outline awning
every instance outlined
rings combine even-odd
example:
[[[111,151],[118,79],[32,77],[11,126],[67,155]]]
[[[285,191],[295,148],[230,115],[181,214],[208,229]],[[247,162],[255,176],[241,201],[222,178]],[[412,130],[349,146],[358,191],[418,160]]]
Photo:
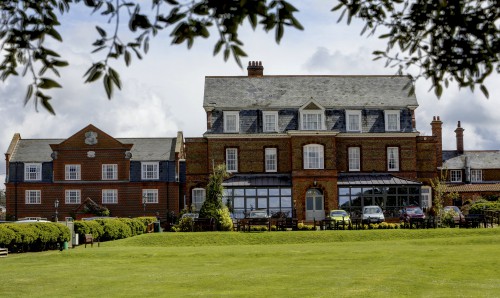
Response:
[[[290,175],[274,174],[276,175],[269,174],[265,175],[259,174],[252,175],[247,174],[241,175],[242,174],[237,174],[225,180],[222,184],[225,187],[253,187],[284,186],[291,187],[292,185],[291,179]]]
[[[395,176],[390,174],[382,173],[358,174],[340,173],[338,179],[338,186],[355,186],[366,185],[389,186],[403,185],[410,186],[420,186],[423,184],[421,182]]]

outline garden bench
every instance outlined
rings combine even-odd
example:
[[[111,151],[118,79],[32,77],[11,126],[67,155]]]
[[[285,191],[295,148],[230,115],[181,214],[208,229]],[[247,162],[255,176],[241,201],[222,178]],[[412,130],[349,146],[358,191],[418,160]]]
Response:
[[[295,218],[292,218],[288,217],[286,218],[279,218],[276,222],[276,229],[279,231],[285,231],[289,229],[292,229],[292,231],[297,231],[298,229],[298,225],[299,221]]]
[[[193,223],[193,231],[215,231],[215,220],[212,218],[194,218]]]
[[[85,245],[90,244],[92,248],[93,247],[94,239],[92,234],[85,234],[84,239],[85,249],[86,247],[87,246]],[[98,246],[100,246],[100,243],[97,239]]]
[[[271,232],[271,223],[270,218],[249,218],[247,223],[248,231],[251,231],[251,227],[254,226],[267,226],[269,232],[270,230]]]
[[[0,248],[0,257],[7,257],[8,255],[8,249],[6,248]]]

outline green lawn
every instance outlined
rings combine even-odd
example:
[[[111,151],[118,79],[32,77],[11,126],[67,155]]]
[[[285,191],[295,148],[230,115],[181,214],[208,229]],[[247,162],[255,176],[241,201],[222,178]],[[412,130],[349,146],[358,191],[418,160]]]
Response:
[[[199,233],[162,233],[143,235],[86,248],[82,246],[62,252],[56,251],[10,255],[0,260],[0,296],[5,297],[178,297],[186,296],[219,297],[483,297],[500,297],[500,228],[478,229],[458,229],[417,230],[318,231],[311,232]]]

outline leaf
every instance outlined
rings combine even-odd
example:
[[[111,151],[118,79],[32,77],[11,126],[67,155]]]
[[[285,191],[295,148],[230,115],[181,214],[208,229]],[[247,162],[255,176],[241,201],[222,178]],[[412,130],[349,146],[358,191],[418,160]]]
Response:
[[[488,97],[489,99],[489,93],[485,85],[480,85],[480,89],[487,99]]]
[[[126,66],[129,66],[131,61],[131,56],[129,51],[125,50],[124,57],[124,61],[125,59]]]
[[[33,86],[34,85],[30,84],[27,89],[27,92],[25,98],[24,105],[26,105],[32,96],[33,94]]]
[[[98,26],[96,26],[96,29],[101,36],[101,37],[105,38],[107,35],[106,31],[100,27]]]
[[[111,99],[113,91],[113,87],[111,79],[108,74],[104,75],[103,82],[104,86],[108,99]]]
[[[55,29],[52,28],[46,33],[51,36],[55,39],[61,42],[62,42],[62,37],[60,35]]]
[[[121,82],[120,78],[119,73],[114,70],[113,68],[109,67],[108,72],[109,70],[109,76],[116,86],[120,89],[121,89]]]
[[[39,88],[44,89],[57,88],[61,88],[62,86],[55,81],[51,79],[45,78],[41,78],[40,81],[41,81],[38,85]]]

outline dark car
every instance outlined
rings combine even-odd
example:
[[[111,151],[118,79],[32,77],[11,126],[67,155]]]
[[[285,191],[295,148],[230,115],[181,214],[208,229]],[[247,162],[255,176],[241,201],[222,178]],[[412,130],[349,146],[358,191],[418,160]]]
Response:
[[[404,222],[408,222],[412,219],[425,219],[425,214],[421,208],[417,206],[407,206],[409,207],[404,207],[400,212],[400,220]]]

